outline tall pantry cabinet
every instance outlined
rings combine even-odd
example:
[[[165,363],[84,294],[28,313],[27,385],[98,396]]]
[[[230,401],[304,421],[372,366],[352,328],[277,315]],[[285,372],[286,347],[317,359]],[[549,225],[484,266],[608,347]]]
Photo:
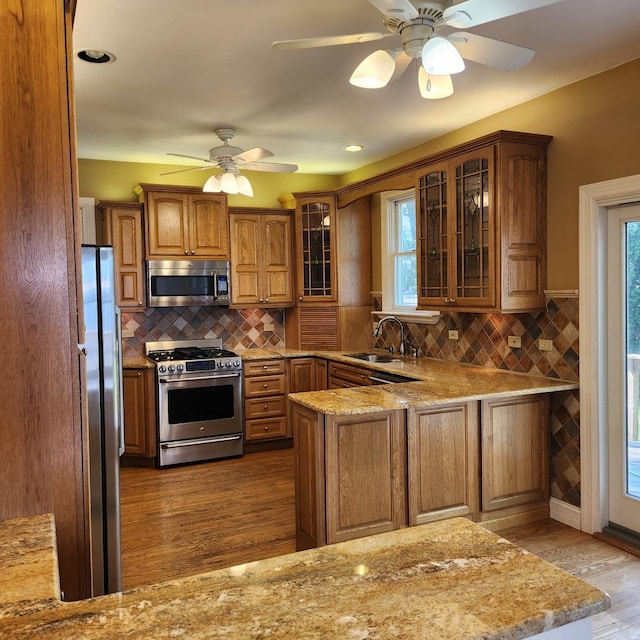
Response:
[[[2,293],[4,358],[15,365],[1,388],[0,438],[4,453],[0,469],[0,520],[53,512],[56,524],[61,588],[67,600],[88,596],[86,469],[83,458],[86,442],[81,421],[80,380],[82,358],[77,345],[83,341],[78,306],[80,241],[72,86],[71,22],[75,3],[62,0],[34,0],[2,4],[0,26],[2,49],[0,112],[3,116],[0,175],[2,185],[0,283]]]

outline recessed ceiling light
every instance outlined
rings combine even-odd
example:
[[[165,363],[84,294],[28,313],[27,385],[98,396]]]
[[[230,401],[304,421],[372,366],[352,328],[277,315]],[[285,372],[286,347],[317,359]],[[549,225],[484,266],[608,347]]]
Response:
[[[106,51],[95,49],[84,49],[76,51],[76,56],[83,61],[95,64],[111,63],[116,59],[114,55]]]
[[[364,146],[356,144],[355,144],[351,144],[343,147],[344,150],[350,152],[357,152],[362,150]]]

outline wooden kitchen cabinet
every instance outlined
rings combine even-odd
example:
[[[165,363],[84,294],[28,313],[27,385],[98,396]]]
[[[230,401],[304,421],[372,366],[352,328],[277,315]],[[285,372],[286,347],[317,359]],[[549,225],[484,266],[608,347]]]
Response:
[[[143,221],[142,205],[137,203],[125,203],[102,201],[98,203],[98,222],[96,226],[99,244],[113,246],[115,275],[116,305],[124,309],[138,309],[146,306],[144,256]]]
[[[361,416],[331,416],[319,414],[294,403],[293,412],[296,458],[296,549],[301,550],[393,530],[407,525],[406,492],[406,434],[403,411],[389,411]]]
[[[244,381],[244,397],[245,441],[250,442],[269,440],[287,437],[286,369],[284,358],[273,359],[248,362],[243,363]]]
[[[155,370],[151,368],[124,368],[123,373],[123,398],[124,420],[125,459],[130,461],[155,458],[157,451],[156,416],[155,375]]]
[[[548,509],[549,487],[549,433],[548,429],[549,401],[547,395],[497,400],[487,400],[481,402],[481,512],[481,521],[497,517],[494,512],[524,505],[530,505],[540,501],[543,509]]]
[[[371,344],[371,221],[370,198],[363,198],[336,210],[336,196],[328,192],[295,194],[296,204],[295,230],[296,306],[287,310],[285,318],[287,345],[294,348],[332,350],[369,348]]]
[[[144,199],[146,238],[146,258],[156,260],[193,258],[219,260],[228,260],[230,256],[229,237],[229,227],[226,195],[221,193],[205,193],[196,188],[141,184],[135,192]]]
[[[289,393],[312,391],[327,389],[327,370],[328,364],[325,359],[313,357],[301,357],[288,359],[289,373]]]
[[[371,370],[361,367],[333,362],[329,362],[328,367],[328,389],[346,388],[358,386],[365,386],[373,384],[370,379]]]
[[[269,211],[243,210],[233,209],[230,214],[231,258],[231,285],[232,305],[239,307],[284,307],[293,305],[293,282],[294,278],[292,261],[293,221],[292,211],[288,213],[280,210]]]
[[[479,499],[478,473],[479,463],[478,437],[479,423],[477,402],[470,402],[413,409],[407,411],[409,525],[417,525],[449,517],[467,516],[474,517],[478,509]]]
[[[420,170],[417,177],[418,309],[519,312],[544,310],[546,275],[546,150],[551,138],[547,136],[509,132],[498,132],[479,143],[471,143],[452,150],[448,157]]]

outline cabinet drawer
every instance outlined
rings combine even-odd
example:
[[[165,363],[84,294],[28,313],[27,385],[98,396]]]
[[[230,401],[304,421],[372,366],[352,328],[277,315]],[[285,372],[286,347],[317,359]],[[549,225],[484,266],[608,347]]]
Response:
[[[285,363],[284,359],[276,359],[274,360],[264,360],[252,362],[244,362],[243,370],[245,377],[270,374],[284,374],[285,370]]]
[[[246,421],[245,430],[245,439],[248,441],[260,440],[274,438],[281,438],[287,436],[286,426],[286,416],[282,416],[274,418],[251,420]]]
[[[286,405],[284,396],[277,396],[275,397],[250,399],[245,401],[245,419],[248,420],[256,418],[270,417],[284,415],[286,409]]]
[[[285,377],[281,375],[263,376],[252,378],[246,378],[244,382],[244,388],[245,398],[259,397],[277,395],[282,395],[286,392],[285,385]]]
[[[370,385],[370,371],[353,366],[329,363],[329,378],[332,384],[336,382],[335,388],[344,387]]]

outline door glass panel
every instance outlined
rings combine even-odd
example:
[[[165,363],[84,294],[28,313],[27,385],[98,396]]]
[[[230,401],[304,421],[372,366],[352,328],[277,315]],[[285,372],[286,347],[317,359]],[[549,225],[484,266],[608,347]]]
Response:
[[[460,298],[485,298],[489,296],[489,251],[488,160],[484,158],[466,162],[456,168],[456,296]]]
[[[420,179],[419,191],[420,215],[421,274],[418,280],[420,284],[419,297],[424,298],[448,298],[447,257],[447,179],[446,172],[439,171],[428,174]]]
[[[626,485],[625,490],[627,494],[636,498],[640,498],[640,440],[639,436],[640,380],[640,221],[626,222],[625,237],[626,249],[625,272],[626,362],[627,396],[626,400],[627,412],[627,423],[625,431],[625,451]]]
[[[330,266],[331,256],[330,233],[330,209],[328,203],[315,202],[302,205],[301,212],[302,246],[303,296],[331,296],[331,273]]]

